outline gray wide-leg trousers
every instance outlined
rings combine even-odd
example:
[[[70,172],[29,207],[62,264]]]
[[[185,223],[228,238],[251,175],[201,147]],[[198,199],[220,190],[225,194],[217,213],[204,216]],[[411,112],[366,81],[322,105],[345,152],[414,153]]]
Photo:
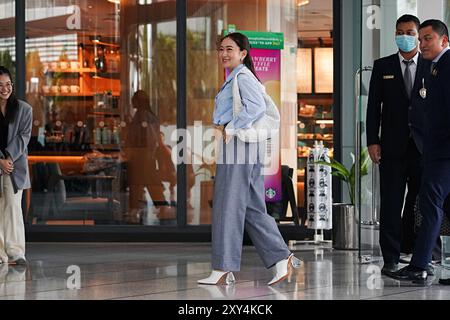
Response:
[[[231,271],[240,271],[244,227],[248,233],[254,245],[266,268],[268,268],[289,256],[290,252],[280,233],[274,218],[267,214],[265,202],[265,195],[263,169],[263,165],[266,143],[245,143],[235,137],[227,144],[220,142],[214,187],[212,231],[212,268],[216,270]]]

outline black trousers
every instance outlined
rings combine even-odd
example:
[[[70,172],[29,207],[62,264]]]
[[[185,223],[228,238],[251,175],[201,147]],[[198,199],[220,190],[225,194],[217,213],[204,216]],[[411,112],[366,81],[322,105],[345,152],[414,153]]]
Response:
[[[414,206],[416,202],[416,198],[419,192],[423,167],[421,156],[412,138],[410,138],[406,154],[402,157],[396,158],[387,158],[382,155],[380,166],[380,195],[381,199],[380,218],[380,245],[383,257],[385,263],[399,263],[400,252],[409,253],[413,252],[415,238],[414,227]],[[408,192],[405,200],[405,193],[407,185]]]
[[[432,257],[432,251],[436,244],[436,239],[438,239],[445,210],[448,210],[448,203],[446,200],[450,194],[450,159],[442,159],[431,162],[425,164],[424,171],[420,193],[420,210],[422,214],[422,224],[419,229],[412,259],[410,264],[416,267],[425,269]]]

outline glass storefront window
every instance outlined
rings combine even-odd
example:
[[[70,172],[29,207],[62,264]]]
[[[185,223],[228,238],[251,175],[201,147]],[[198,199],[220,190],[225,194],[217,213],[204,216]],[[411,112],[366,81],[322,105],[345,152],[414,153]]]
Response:
[[[305,170],[309,153],[315,141],[321,141],[330,151],[330,156],[333,157],[333,134],[334,130],[333,109],[333,0],[328,0],[302,2],[298,7],[298,31],[299,37],[297,53],[297,83],[298,105],[298,122],[297,126],[298,132],[297,148],[298,152],[298,180],[297,185],[298,199],[298,205],[303,212],[307,211],[306,200],[309,196],[308,187],[306,183],[308,174]]]
[[[31,0],[26,2],[26,98],[33,108],[33,123],[32,138],[29,146],[32,187],[28,219],[30,224],[53,224],[88,225],[111,224],[155,225],[176,223],[176,171],[170,157],[170,149],[165,139],[176,126],[176,89],[173,85],[176,78],[175,51],[176,24],[175,1],[60,1],[56,2]]]
[[[187,224],[211,224],[212,203],[215,168],[214,159],[209,158],[207,151],[213,139],[212,128],[212,117],[214,109],[214,100],[223,79],[220,72],[217,58],[216,43],[223,31],[224,11],[228,4],[210,3],[205,2],[200,6],[188,3],[188,11],[194,10],[194,14],[188,17],[187,24],[187,119],[188,129],[194,139],[199,140],[194,142],[193,146],[200,144],[201,148],[190,148],[190,158],[194,160],[192,164],[187,164],[187,193],[188,205]],[[202,136],[198,137],[197,132],[203,132]]]
[[[26,38],[14,39],[14,1],[1,1],[0,23],[9,26],[0,30],[0,52],[9,50],[10,61],[15,61],[15,41],[25,41],[26,53],[25,95],[33,110],[32,138],[29,147],[32,189],[24,200],[29,225],[177,225],[177,166],[171,154],[176,146],[177,112],[177,95],[176,32],[176,0],[87,1],[75,0],[30,0],[25,3]],[[213,137],[211,128],[215,97],[226,76],[217,59],[216,46],[225,29],[234,24],[238,30],[283,33],[284,45],[277,56],[280,70],[278,79],[268,79],[281,114],[281,164],[288,165],[296,172],[298,167],[297,129],[299,96],[296,91],[298,43],[302,43],[304,27],[299,21],[310,19],[302,13],[313,11],[326,18],[326,30],[331,31],[331,0],[303,2],[267,0],[231,1],[187,1],[187,128],[192,138],[187,150],[192,163],[187,164],[187,207],[186,220],[189,225],[206,225],[211,222],[213,181],[215,170],[213,159],[208,157]],[[329,51],[311,51],[311,76],[331,70]],[[331,95],[329,81],[311,88],[321,95]],[[330,49],[332,45],[327,37],[315,35],[323,40],[319,49]],[[292,223],[289,209],[287,215],[274,214],[282,221]],[[321,63],[322,69],[313,68],[313,62],[321,59],[326,61]],[[302,208],[303,194],[299,193],[297,204]],[[265,69],[264,62],[260,61],[258,68]],[[298,183],[295,173],[293,183]],[[324,106],[322,114],[328,113]],[[318,31],[312,28],[310,34]]]
[[[187,123],[191,138],[190,158],[192,162],[187,168],[187,196],[188,202],[187,223],[191,225],[202,225],[211,223],[212,206],[215,169],[214,159],[210,153],[213,143],[214,131],[212,125],[212,118],[214,110],[214,99],[225,79],[225,74],[217,58],[217,43],[229,26],[234,25],[237,30],[283,33],[285,45],[280,54],[281,65],[280,78],[271,81],[269,90],[273,90],[277,92],[273,97],[279,106],[282,117],[282,125],[287,133],[290,125],[295,127],[296,119],[288,116],[296,113],[291,110],[296,107],[295,88],[295,66],[295,51],[291,48],[297,44],[296,7],[295,1],[233,1],[216,1],[188,2],[187,42]],[[281,158],[284,165],[290,156],[282,157],[295,147],[282,143],[281,147],[286,149]],[[289,141],[289,134],[282,134],[281,140]],[[292,167],[297,168],[294,160]],[[259,64],[260,68],[264,69],[263,65]],[[291,140],[295,139],[292,135]]]

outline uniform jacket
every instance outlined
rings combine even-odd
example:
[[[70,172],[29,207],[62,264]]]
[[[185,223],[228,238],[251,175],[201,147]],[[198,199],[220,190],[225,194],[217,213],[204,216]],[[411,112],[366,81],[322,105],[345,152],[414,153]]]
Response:
[[[423,99],[419,96],[419,91],[422,86],[422,80],[426,72],[425,70],[427,63],[419,54],[415,79],[410,98],[408,96],[405,88],[403,76],[398,53],[379,59],[375,61],[371,78],[366,123],[367,145],[380,144],[381,146],[382,158],[396,158],[401,157],[406,154],[411,125],[410,120],[410,112],[419,105],[423,103]],[[420,126],[420,118],[416,120],[417,125]]]
[[[427,94],[423,111],[424,117],[424,124],[423,128],[424,134],[423,138],[424,158],[426,162],[445,159],[450,159],[450,49],[440,59],[431,72],[426,83],[427,90]]]

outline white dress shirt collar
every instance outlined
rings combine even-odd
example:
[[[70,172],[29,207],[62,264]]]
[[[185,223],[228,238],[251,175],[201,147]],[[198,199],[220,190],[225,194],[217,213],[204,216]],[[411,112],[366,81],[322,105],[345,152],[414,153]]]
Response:
[[[412,59],[417,66],[418,62],[419,52],[417,52],[415,56]],[[408,61],[402,56],[402,54],[400,52],[399,50],[398,54],[400,61],[401,65],[404,60]]]

